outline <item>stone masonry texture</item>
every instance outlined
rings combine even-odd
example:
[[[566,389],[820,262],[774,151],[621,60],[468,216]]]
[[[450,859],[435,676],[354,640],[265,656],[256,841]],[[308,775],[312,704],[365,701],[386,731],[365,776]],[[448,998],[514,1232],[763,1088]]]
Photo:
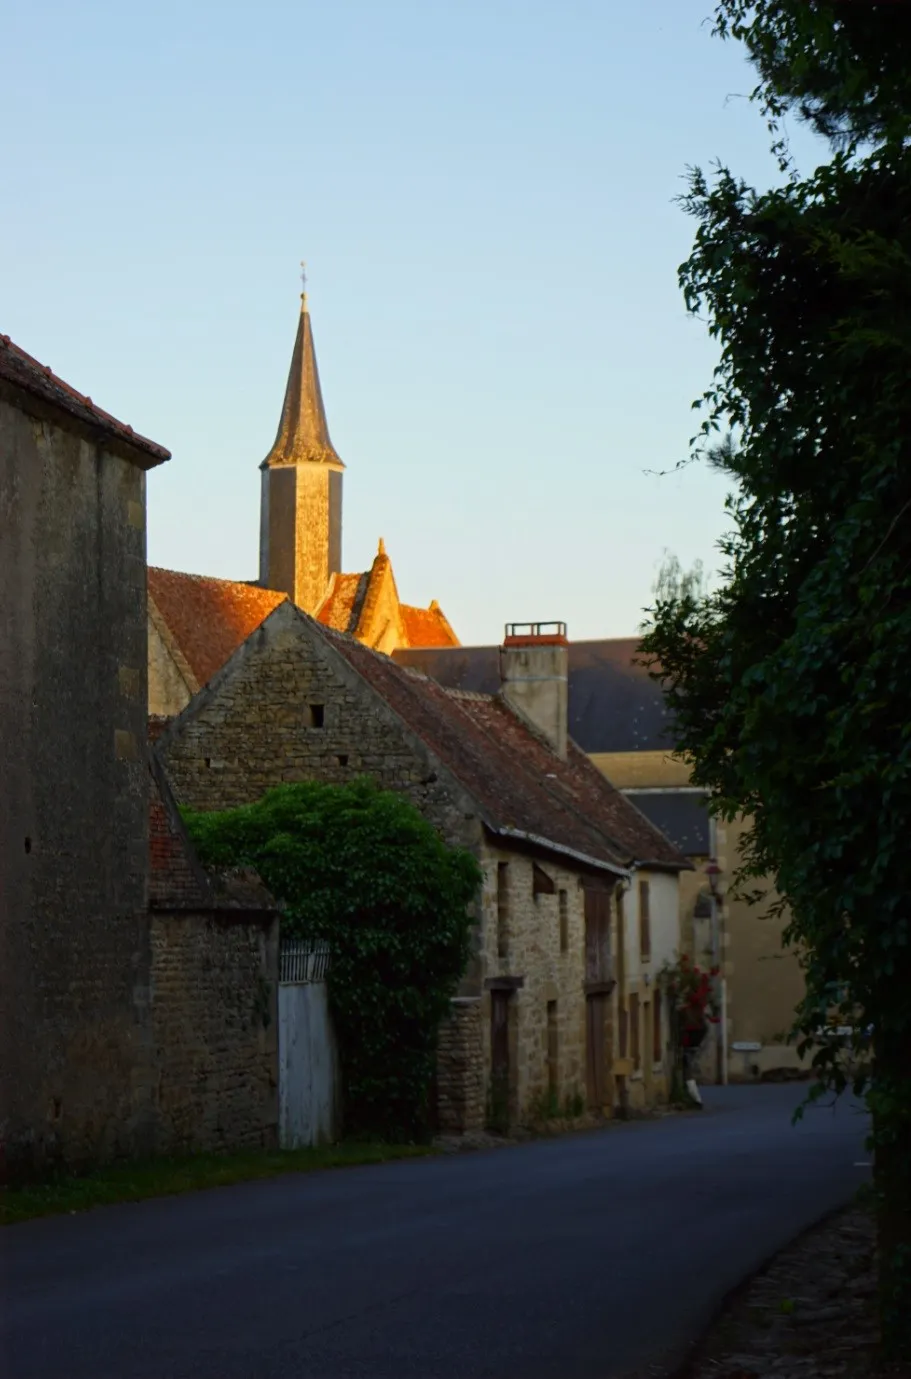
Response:
[[[561,1106],[570,1098],[586,1096],[585,967],[584,897],[577,870],[488,844],[483,848],[483,922],[482,945],[484,972],[490,977],[521,976],[524,984],[510,997],[510,1016],[514,1064],[510,1070],[512,1119],[522,1122],[530,1118],[549,1095],[548,1032],[548,1002],[556,1002],[557,1056],[555,1095]],[[484,1067],[490,1067],[490,991],[484,991],[481,1025]],[[554,894],[534,894],[533,871],[535,860],[555,885]],[[505,925],[498,920],[498,875],[503,875],[507,892]],[[560,891],[565,892],[566,920],[566,948],[561,950]]]
[[[451,1017],[441,1030],[437,1113],[446,1130],[475,1129],[486,1113],[489,1084],[491,999],[487,979],[522,978],[522,985],[511,997],[511,1118],[525,1120],[552,1088],[560,1101],[585,1095],[584,900],[579,869],[538,859],[554,886],[554,894],[534,894],[532,856],[489,843],[470,797],[384,702],[295,610],[282,604],[162,735],[156,747],[180,803],[204,810],[227,808],[254,801],[273,785],[310,779],[344,783],[366,773],[383,786],[407,795],[450,844],[470,847],[481,862],[485,877],[476,913],[475,954],[459,990]],[[497,877],[500,862],[508,864],[510,894],[506,956],[499,956]],[[557,1026],[556,1084],[548,1051],[548,1003]],[[566,892],[566,946],[561,948],[560,891]]]
[[[233,915],[162,911],[151,917],[151,1010],[154,1058],[147,1072],[154,1089],[156,1112],[156,1149],[160,1152],[218,1151],[230,1148],[268,1148],[276,1146],[278,1117],[277,1036],[278,917],[245,920]]]
[[[141,1038],[133,992],[146,957],[146,827],[148,778],[144,760],[146,690],[145,476],[143,470],[82,432],[37,413],[8,393],[0,395],[0,579],[4,591],[0,619],[0,897],[0,1154],[8,1170],[28,1170],[58,1158],[76,1164],[124,1150],[140,1141],[146,1107],[134,1097],[132,1074]]]

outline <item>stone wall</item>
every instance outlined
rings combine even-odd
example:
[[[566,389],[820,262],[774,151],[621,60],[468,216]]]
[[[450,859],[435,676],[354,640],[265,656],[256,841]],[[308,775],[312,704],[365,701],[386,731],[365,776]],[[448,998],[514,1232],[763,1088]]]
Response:
[[[557,1054],[554,1096],[562,1108],[568,1099],[586,1097],[585,927],[581,872],[487,843],[482,852],[483,875],[481,947],[485,980],[520,976],[524,983],[510,996],[513,1056],[512,1118],[522,1122],[534,1117],[549,1099],[551,1087],[548,1051],[548,1004],[556,1003]],[[481,1009],[486,1093],[491,1065],[491,993],[485,989]],[[553,881],[554,894],[534,893],[535,864]],[[507,892],[505,924],[500,922],[498,896],[501,865]],[[561,902],[564,906],[565,948],[561,946]]]
[[[0,620],[0,1034],[0,1155],[10,1171],[27,1171],[59,1158],[77,1166],[141,1144],[149,1113],[131,1079],[141,1039],[133,995],[145,954],[147,772],[144,759],[147,665],[144,471],[80,430],[32,413],[31,402],[0,393],[0,582],[3,592]]]
[[[477,846],[481,827],[470,798],[441,770],[427,749],[331,647],[317,626],[286,602],[275,610],[159,739],[158,749],[179,802],[201,810],[224,809],[255,801],[275,785],[315,779],[342,784],[367,774],[382,786],[406,794],[451,845]]]
[[[778,897],[771,882],[760,885],[754,882],[749,889],[764,891],[764,900],[753,906],[728,894],[724,895],[721,912],[723,964],[728,994],[728,1076],[731,1081],[749,1081],[765,1073],[786,1069],[809,1069],[809,1062],[800,1058],[795,1045],[784,1042],[805,989],[796,951],[783,947],[783,932],[790,920],[789,913],[777,918],[768,917],[768,910]],[[718,825],[716,831],[722,890],[729,890],[742,855],[742,838],[748,823],[742,819]],[[760,1043],[760,1050],[737,1051],[731,1046],[736,1043]]]
[[[278,1108],[277,988],[278,974],[278,916],[245,920],[234,915],[155,912],[151,918],[151,1013],[156,1114],[156,1149],[160,1152],[218,1151],[230,1148],[271,1148],[277,1144]]]
[[[191,688],[164,639],[161,620],[153,615],[150,607],[148,626],[148,711],[151,716],[173,716],[182,711],[188,703],[196,686]]]
[[[482,1003],[479,997],[457,998],[453,1001],[451,1013],[440,1029],[437,1065],[437,1127],[440,1134],[461,1134],[483,1129],[486,1115],[485,1092],[486,1085],[482,1028]]]

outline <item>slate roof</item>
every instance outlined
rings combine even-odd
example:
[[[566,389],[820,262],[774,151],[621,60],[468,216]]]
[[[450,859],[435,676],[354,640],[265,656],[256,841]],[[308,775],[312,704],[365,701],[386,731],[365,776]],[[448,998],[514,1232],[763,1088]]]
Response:
[[[690,865],[674,845],[608,781],[578,746],[571,742],[565,762],[497,696],[445,689],[433,680],[363,646],[349,638],[329,632],[332,644],[452,773],[478,805],[486,824],[495,832],[510,831],[616,869],[648,863],[674,870],[688,869]]]
[[[634,638],[571,642],[569,646],[569,733],[587,754],[673,749],[662,690],[634,660],[640,642]],[[497,646],[438,649],[404,649],[393,652],[396,663],[423,671],[445,686],[495,694],[499,686],[499,663]]]
[[[8,335],[0,335],[0,378],[56,409],[65,413],[98,432],[119,442],[130,460],[146,470],[171,459],[170,451],[134,431],[132,427],[123,423],[96,405],[91,398],[80,393],[45,366],[12,342]]]
[[[233,653],[276,607],[288,599],[284,593],[262,589],[256,585],[148,567],[148,591],[200,686],[206,683],[225,663]]]
[[[634,789],[623,790],[624,795],[688,857],[710,855],[710,821],[706,795],[668,788],[660,791],[638,791]]]
[[[149,842],[149,906],[155,910],[227,911],[253,913],[274,913],[278,907],[254,870],[247,868],[218,872],[205,870],[196,856],[181,819],[162,766],[154,754],[150,753]]]

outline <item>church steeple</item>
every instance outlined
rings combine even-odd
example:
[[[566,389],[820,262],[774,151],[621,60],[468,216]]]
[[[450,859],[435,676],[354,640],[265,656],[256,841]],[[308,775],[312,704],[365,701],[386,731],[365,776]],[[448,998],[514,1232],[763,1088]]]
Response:
[[[260,557],[260,585],[285,592],[303,611],[313,614],[322,601],[333,575],[341,569],[342,473],[345,468],[330,439],[320,385],[307,298],[303,292],[297,332],[276,439],[262,465]]]
[[[321,390],[306,291],[301,296],[301,309],[280,421],[274,443],[262,467],[275,464],[328,463],[344,469],[343,463],[331,443]]]

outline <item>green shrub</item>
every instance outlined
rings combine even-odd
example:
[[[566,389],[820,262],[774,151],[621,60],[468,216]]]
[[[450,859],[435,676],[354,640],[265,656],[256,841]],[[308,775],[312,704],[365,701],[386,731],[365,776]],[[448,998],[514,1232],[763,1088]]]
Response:
[[[253,865],[283,908],[282,935],[326,943],[330,949],[329,992],[342,1067],[345,1134],[394,1140],[427,1138],[430,1124],[429,1105],[438,1030],[469,958],[472,920],[467,909],[477,893],[482,873],[469,852],[449,848],[410,802],[365,779],[343,786],[311,782],[274,788],[255,804],[224,812],[184,814],[188,829],[203,862],[210,866]]]

